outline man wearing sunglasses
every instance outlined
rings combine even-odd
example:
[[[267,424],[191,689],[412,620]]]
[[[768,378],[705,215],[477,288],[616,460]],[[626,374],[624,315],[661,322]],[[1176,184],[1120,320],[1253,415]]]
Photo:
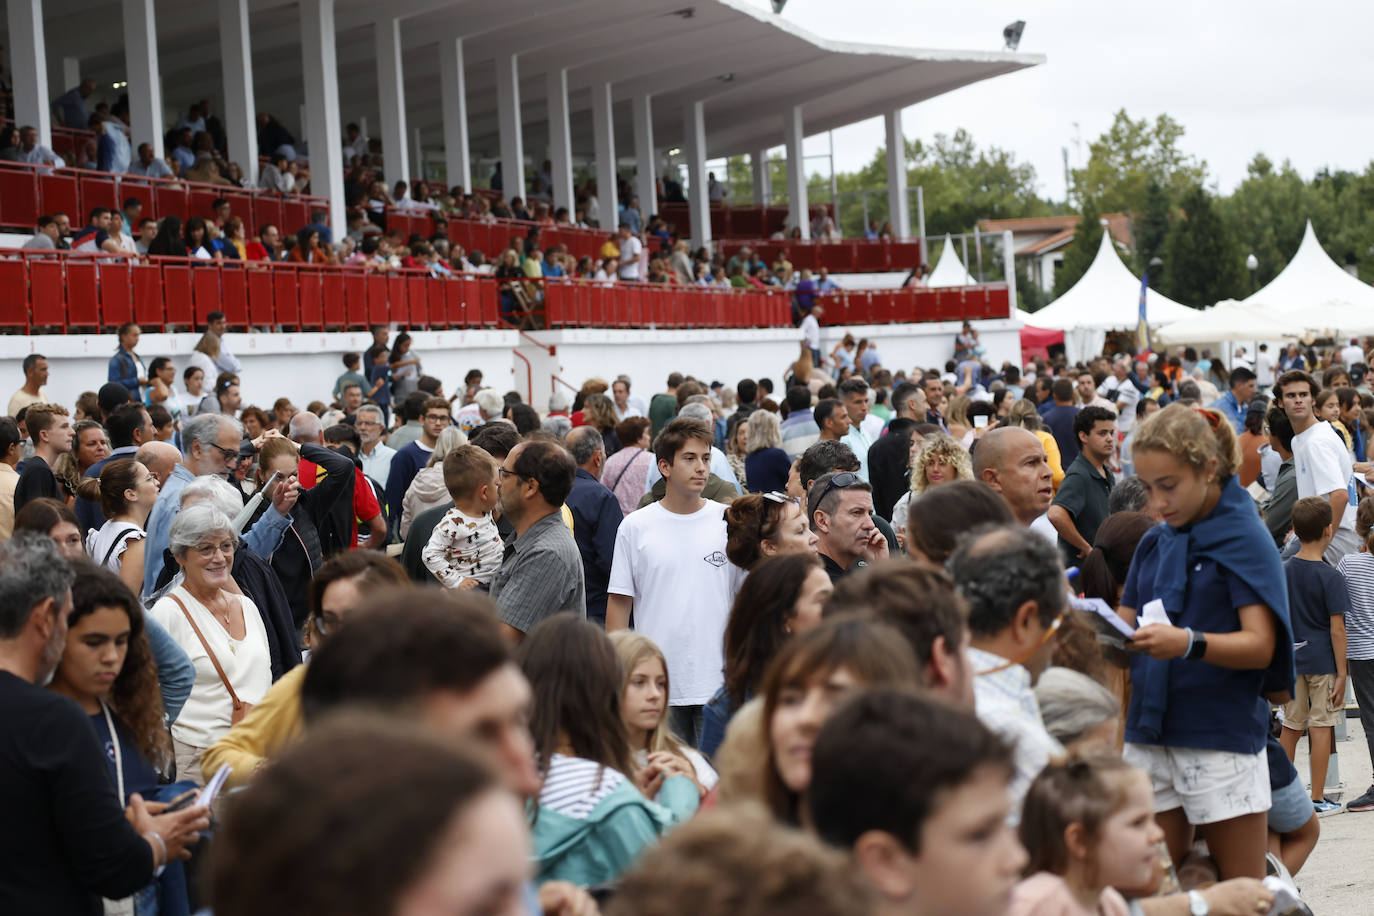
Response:
[[[873,521],[872,487],[856,472],[827,473],[817,479],[811,488],[808,499],[808,515],[812,529],[819,538],[818,549],[832,583],[850,572],[887,558],[889,554],[888,543]]]
[[[1056,547],[1044,538],[1028,537],[1021,527],[1005,525],[982,530],[964,541],[947,562],[947,569],[969,608],[970,646],[968,656],[973,669],[976,717],[1014,744],[1015,774],[1010,787],[1014,802],[1013,819],[1019,821],[1021,804],[1032,781],[1053,758],[1064,755],[1064,748],[1045,730],[1032,687],[1048,663],[1055,646],[1054,636],[1068,610],[1065,577]]]

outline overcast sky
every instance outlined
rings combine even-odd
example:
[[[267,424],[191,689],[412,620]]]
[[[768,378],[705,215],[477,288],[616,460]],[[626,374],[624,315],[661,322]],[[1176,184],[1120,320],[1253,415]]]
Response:
[[[1075,167],[1087,156],[1088,143],[1107,129],[1116,110],[1124,107],[1133,119],[1167,113],[1184,125],[1183,149],[1207,161],[1211,181],[1225,193],[1235,188],[1256,151],[1279,163],[1288,158],[1305,178],[1324,166],[1362,171],[1374,155],[1374,107],[1368,103],[1374,76],[1369,44],[1374,28],[1374,5],[1346,0],[1308,0],[1298,3],[1263,0],[1153,0],[1149,3],[1109,3],[1080,0],[919,0],[789,0],[782,16],[815,34],[841,40],[952,50],[1001,50],[1001,28],[1017,18],[1028,22],[1019,50],[1046,55],[1046,64],[979,83],[905,110],[905,135],[925,139],[964,127],[981,147],[999,145],[1036,166],[1040,195],[1062,200],[1065,190],[1061,149],[1067,146]],[[835,131],[836,169],[853,170],[867,162],[884,137],[880,118]],[[807,156],[829,150],[825,135],[807,139]],[[767,10],[769,0],[747,0]],[[808,171],[825,168],[814,159]]]

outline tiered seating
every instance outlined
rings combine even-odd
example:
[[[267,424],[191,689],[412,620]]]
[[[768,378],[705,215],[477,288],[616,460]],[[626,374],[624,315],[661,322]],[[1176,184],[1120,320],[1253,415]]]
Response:
[[[498,280],[486,276],[432,277],[421,271],[384,275],[331,266],[201,261],[177,258],[132,258],[48,252],[15,252],[0,261],[0,333],[86,333],[110,330],[131,319],[148,331],[189,330],[203,325],[210,310],[224,310],[231,326],[299,330],[353,330],[390,322],[406,327],[430,329],[500,327]],[[790,295],[781,291],[760,292],[629,283],[601,284],[576,280],[545,280],[545,320],[548,327],[622,327],[699,328],[786,327],[790,319]],[[1004,283],[942,290],[916,289],[832,293],[825,296],[826,324],[883,324],[1009,317],[1009,295]]]
[[[544,248],[563,243],[575,258],[586,256],[596,257],[602,245],[611,234],[600,230],[564,227],[519,220],[483,220],[447,218],[447,237],[466,251],[481,251],[488,261],[495,261],[504,249],[514,247],[523,252],[523,242],[530,228],[540,226],[540,245]],[[429,239],[436,231],[434,214],[430,211],[401,208],[388,208],[386,218],[387,230],[398,229],[406,236],[417,233]]]
[[[710,207],[711,221],[711,232],[713,239],[744,239],[767,238],[784,226],[787,222],[789,211],[788,206],[729,206],[713,203]],[[663,219],[675,225],[677,232],[684,237],[692,236],[690,205],[686,203],[659,202],[657,212]],[[830,217],[834,218],[834,204],[811,204],[812,212],[822,206]]]
[[[908,271],[921,262],[920,242],[916,241],[854,240],[827,241],[813,240],[782,240],[759,239],[755,240],[727,240],[719,243],[720,251],[728,258],[737,254],[743,247],[748,247],[770,266],[784,250],[796,269],[808,268],[814,271],[823,266],[833,273]]]
[[[213,219],[213,201],[220,197],[230,200],[233,214],[243,219],[249,236],[256,234],[256,227],[271,222],[287,233],[308,225],[311,208],[328,209],[327,199],[224,186],[75,169],[54,169],[0,161],[0,226],[30,231],[39,215],[65,211],[75,227],[84,225],[87,215],[96,205],[118,210],[125,198],[136,197],[143,202],[143,216],[156,219],[176,214],[183,222],[192,215]]]

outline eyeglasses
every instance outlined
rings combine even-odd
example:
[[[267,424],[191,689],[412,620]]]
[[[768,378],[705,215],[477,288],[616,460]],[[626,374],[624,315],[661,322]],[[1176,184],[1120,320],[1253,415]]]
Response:
[[[239,457],[238,449],[230,449],[220,446],[216,443],[211,442],[206,444],[220,452],[226,461],[235,460]]]
[[[843,472],[835,475],[829,480],[817,498],[809,499],[808,504],[809,511],[812,515],[832,490],[847,488],[861,482],[862,478],[857,472]]]
[[[441,422],[445,424],[448,424],[452,422],[451,416],[447,415],[435,415],[427,414],[424,418],[425,421],[430,422]]]
[[[503,479],[508,476],[510,477],[514,477],[523,479],[523,476],[516,472],[506,469],[504,466],[498,465],[498,471],[500,479]]]
[[[233,542],[223,542],[225,543],[214,545],[209,544],[203,545],[196,545],[193,549],[200,558],[207,560],[212,559],[217,552],[223,553],[227,557],[232,557],[236,550],[236,544]]]

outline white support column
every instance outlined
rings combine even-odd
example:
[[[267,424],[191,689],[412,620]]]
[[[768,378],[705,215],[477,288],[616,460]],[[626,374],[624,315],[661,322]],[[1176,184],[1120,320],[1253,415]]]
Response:
[[[1013,247],[1013,233],[1009,230],[1004,230],[1002,234],[1002,240],[1004,263],[1004,280],[1008,286],[1009,300],[1009,312],[1006,318],[1014,317],[1018,307],[1016,277],[1015,255]]]
[[[143,142],[152,143],[155,157],[163,156],[163,126],[155,6],[153,0],[123,0],[123,24],[127,85],[130,108],[130,140],[135,149]]]
[[[552,194],[555,209],[560,206],[568,208],[570,219],[574,214],[576,204],[572,168],[571,139],[567,73],[566,68],[556,68],[547,75],[547,89],[549,140],[549,157],[551,166]]]
[[[886,136],[888,204],[889,217],[895,237],[901,239],[910,238],[910,216],[907,189],[907,172],[901,108],[886,112],[884,117]]]
[[[63,78],[63,92],[78,86],[81,81],[81,67],[79,58],[67,56],[62,58]]]
[[[810,220],[803,150],[803,122],[801,106],[792,106],[785,116],[785,132],[788,175],[789,219],[791,226],[799,228],[802,239],[810,239]]]
[[[38,143],[51,148],[51,118],[49,104],[48,77],[43,18],[42,0],[7,0],[8,45],[11,58],[16,123],[21,126],[32,126],[38,131]]]
[[[687,160],[689,209],[694,247],[704,246],[710,249],[712,234],[706,173],[706,141],[704,123],[704,101],[689,102],[684,111],[684,147]]]
[[[401,19],[384,19],[373,24],[376,44],[378,80],[377,86],[380,112],[384,173],[389,187],[400,181],[410,182],[410,157],[407,139],[406,110],[401,43]],[[336,143],[331,142],[331,150]]]
[[[767,149],[758,149],[751,154],[751,164],[754,200],[756,205],[768,205],[771,197],[771,178],[768,167]]]
[[[505,54],[496,58],[497,96],[499,142],[503,189],[502,193],[506,200],[525,195],[523,136],[520,109],[518,60],[515,54]]]
[[[251,187],[256,187],[258,180],[258,161],[256,137],[256,116],[247,0],[219,0],[219,32],[225,102],[225,126],[230,161],[241,163]]]
[[[646,224],[650,216],[658,212],[657,193],[657,164],[655,154],[652,118],[652,102],[648,94],[634,96],[631,101],[636,163],[635,186],[641,212]]]
[[[441,99],[447,181],[449,186],[460,185],[467,193],[472,191],[467,118],[467,106],[462,38],[448,37],[440,41],[440,67]]]
[[[307,113],[306,136],[311,151],[326,151],[311,157],[311,184],[314,195],[329,198],[330,216],[336,239],[341,237],[346,225],[341,155],[332,154],[342,137],[339,101],[335,29],[335,0],[300,0],[300,16],[305,107]]]
[[[412,152],[414,163],[412,175],[417,180],[424,180],[425,178],[423,141],[421,128],[416,127],[413,132]]]
[[[612,104],[611,83],[594,84],[592,90],[594,155],[596,162],[597,188],[600,228],[614,230],[619,222],[618,209],[616,158]]]

